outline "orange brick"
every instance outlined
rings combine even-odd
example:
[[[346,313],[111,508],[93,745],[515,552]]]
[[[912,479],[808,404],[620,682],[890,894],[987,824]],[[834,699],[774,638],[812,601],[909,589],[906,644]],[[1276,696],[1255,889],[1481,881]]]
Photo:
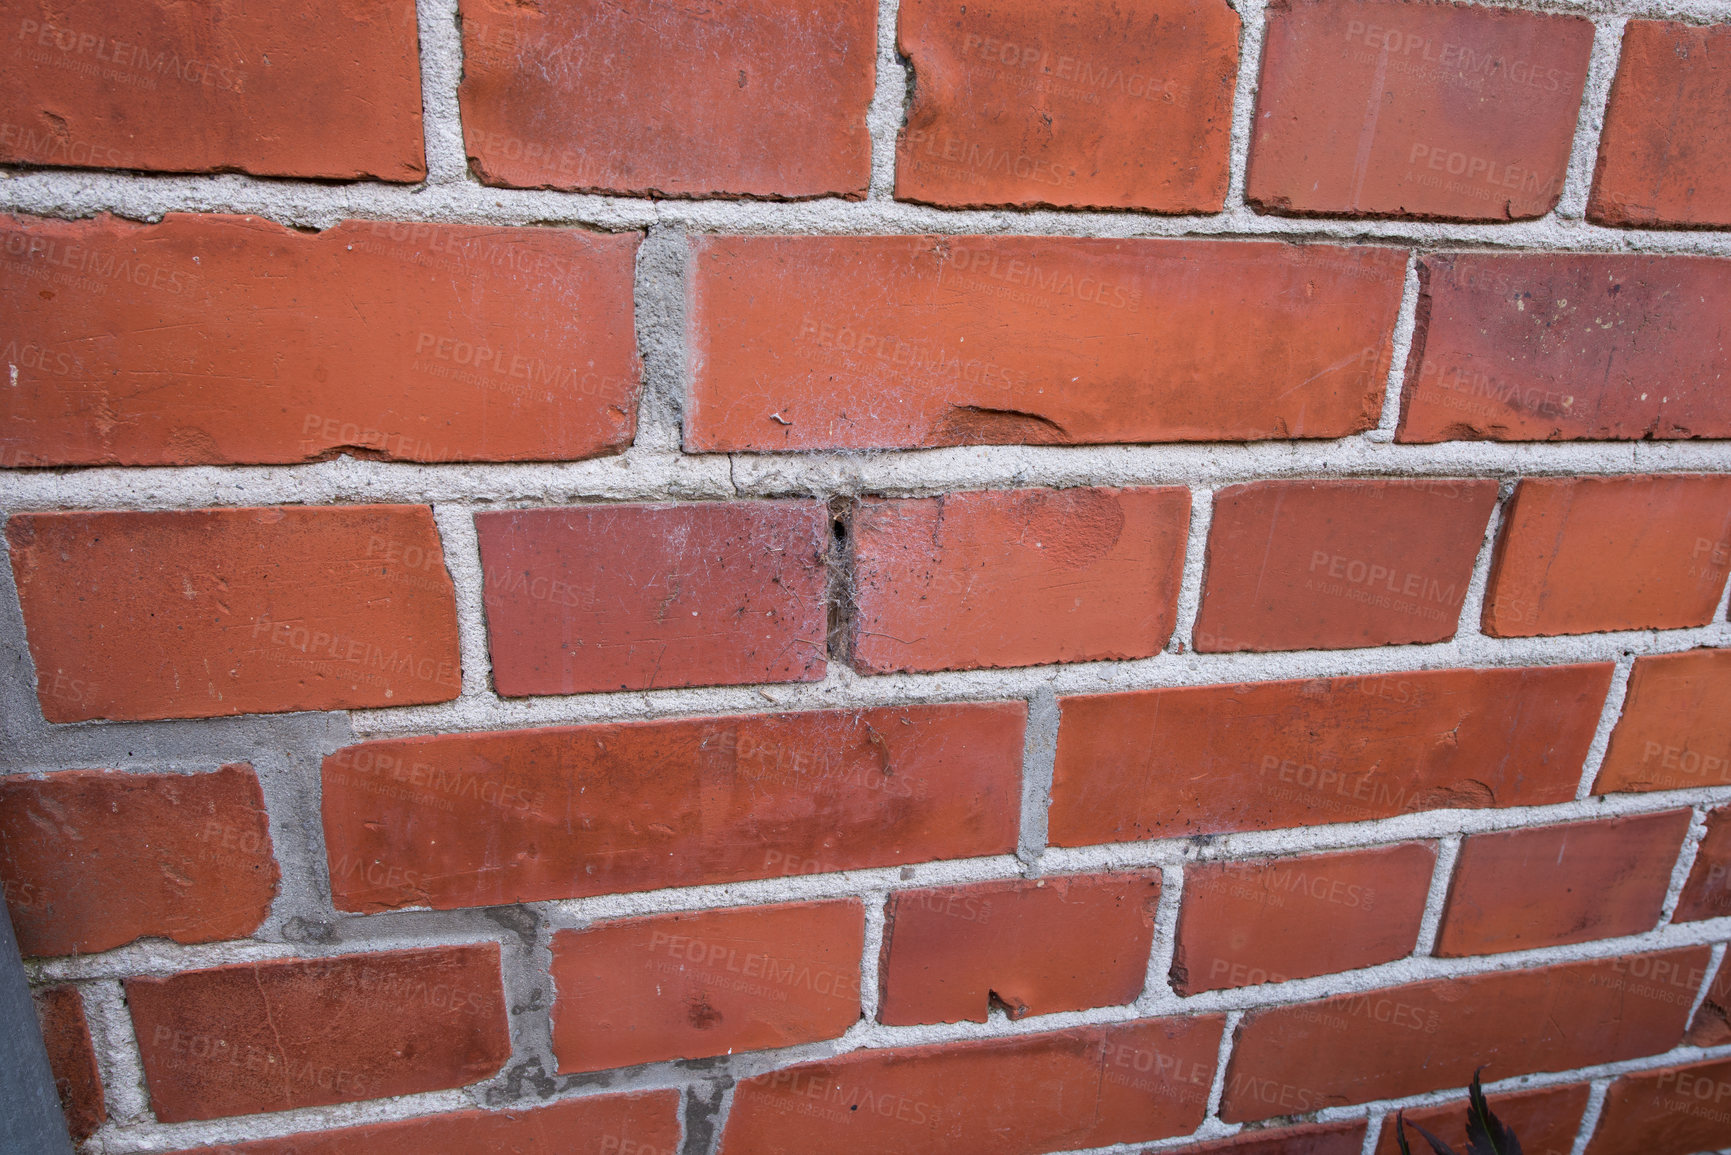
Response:
[[[1676,789],[1731,784],[1731,650],[1700,649],[1674,654],[1643,656],[1634,661],[1622,711],[1594,786],[1595,793]]]
[[[1612,1081],[1585,1155],[1686,1155],[1705,1150],[1716,1150],[1731,1144],[1731,1118],[1724,1106],[1731,1097],[1731,1060],[1717,1060],[1628,1073]]]
[[[1584,1084],[1486,1096],[1492,1113],[1518,1137],[1523,1155],[1571,1155],[1591,1089]],[[1460,1150],[1467,1149],[1466,1121],[1468,1106],[1465,1099],[1436,1107],[1405,1110],[1408,1140],[1412,1151],[1430,1150],[1411,1125],[1416,1123]],[[1401,1155],[1396,1139],[1396,1115],[1392,1112],[1384,1116],[1382,1129],[1374,1155]]]

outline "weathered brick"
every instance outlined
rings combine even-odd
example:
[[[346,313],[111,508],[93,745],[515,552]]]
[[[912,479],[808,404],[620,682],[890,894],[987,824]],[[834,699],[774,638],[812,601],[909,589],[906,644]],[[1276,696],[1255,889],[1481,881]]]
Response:
[[[0,0],[0,26],[11,45],[0,81],[0,163],[185,172],[241,171],[263,176],[419,181],[426,175],[415,3],[411,0],[315,0],[281,5],[228,0],[189,5],[107,0]]]
[[[347,748],[324,759],[322,796],[326,845],[336,906],[367,913],[402,906],[484,906],[1001,854],[1017,847],[1025,705],[1016,703],[945,705],[676,720],[378,741]]]
[[[1591,1088],[1580,1084],[1507,1094],[1494,1094],[1486,1096],[1492,1112],[1518,1137],[1523,1155],[1571,1155]],[[1466,1134],[1467,1101],[1461,1100],[1440,1106],[1406,1109],[1407,1137],[1413,1152],[1429,1148],[1412,1127],[1416,1123],[1459,1150],[1467,1150],[1468,1140]],[[1395,1136],[1396,1124],[1394,1112],[1384,1115],[1382,1130],[1374,1155],[1401,1155]]]
[[[853,1155],[1024,1155],[1162,1138],[1194,1131],[1204,1118],[1223,1020],[1220,1016],[1146,1020],[998,1039],[916,1048],[863,1050],[826,1061],[782,1069],[744,1081],[736,1089],[723,1140],[723,1149],[763,1155],[809,1155],[813,1152],[845,1151]]]
[[[1731,475],[1666,475],[1522,480],[1504,516],[1485,598],[1482,628],[1492,636],[1509,637],[1701,626],[1711,621],[1731,560]]]
[[[1676,439],[1731,436],[1731,405],[1723,385],[1731,371],[1731,356],[1721,320],[1731,308],[1731,261],[1682,256],[1553,253],[1431,254],[1419,259],[1419,322],[1406,369],[1403,410],[1397,441],[1437,442],[1455,439],[1523,441]]]
[[[1696,855],[1672,917],[1673,922],[1699,921],[1731,915],[1731,807],[1722,806],[1707,812],[1704,834],[1696,849]]]
[[[1175,688],[1063,698],[1049,828],[1053,844],[1067,846],[1372,819],[1415,810],[1556,804],[1573,799],[1612,673],[1610,663],[1523,669],[1439,670],[1373,676]]]
[[[1162,1155],[1361,1155],[1367,1124],[1361,1120],[1340,1123],[1254,1130],[1248,1130],[1231,1139],[1216,1142],[1160,1149]]]
[[[1691,1002],[1705,974],[1710,948],[1693,947],[1663,952],[1437,980],[1249,1012],[1241,1023],[1226,1081],[1220,1116],[1229,1121],[1244,1121],[1466,1086],[1480,1066],[1499,1079],[1538,1071],[1563,1070],[1664,1052],[1679,1043]]]
[[[915,236],[840,237],[702,236],[693,239],[691,392],[685,412],[685,447],[692,452],[891,448],[976,444],[1081,444],[1339,437],[1373,427],[1379,417],[1404,273],[1404,254],[1393,249],[1235,241]]]
[[[985,1020],[994,1005],[1014,1018],[1130,1003],[1143,992],[1162,877],[1154,871],[1088,876],[1047,875],[1037,879],[896,892],[889,897],[882,959],[880,1021],[892,1025]]]
[[[1170,981],[1182,995],[1346,971],[1393,961],[1413,953],[1435,865],[1435,848],[1426,842],[1365,850],[1238,862],[1209,862],[1188,864]]]
[[[1606,110],[1592,192],[1586,212],[1590,220],[1606,225],[1708,227],[1731,228],[1731,23],[1705,26],[1647,20],[1630,20],[1625,27],[1618,70]]]
[[[0,882],[23,955],[46,956],[98,953],[150,935],[185,943],[211,942],[250,936],[266,918],[279,881],[260,785],[250,765],[232,765],[208,774],[136,774],[90,770],[60,772],[43,779],[0,779]]]
[[[1245,194],[1253,208],[1278,213],[1497,221],[1540,217],[1554,208],[1561,194],[1592,48],[1594,26],[1585,18],[1474,5],[1383,0],[1287,0],[1270,8]]]
[[[1691,1155],[1695,1152],[1717,1150],[1731,1144],[1731,1114],[1726,1105],[1731,1099],[1731,1060],[1721,1059],[1624,1074],[1611,1083],[1585,1155]]]
[[[0,466],[282,464],[337,455],[424,462],[568,460],[621,450],[633,439],[638,388],[631,293],[638,233],[598,234],[578,230],[349,221],[312,236],[254,217],[174,213],[151,225],[104,217],[76,222],[0,215],[0,290],[9,302],[0,353],[16,375],[0,400]]]
[[[35,991],[35,1007],[57,1092],[71,1137],[80,1143],[91,1136],[106,1119],[102,1082],[79,990],[76,986],[65,985]]]
[[[1199,652],[1331,649],[1446,640],[1454,636],[1471,573],[1498,491],[1495,481],[1268,481],[1228,487],[1215,494],[1201,607],[1195,625],[1194,648]]]
[[[860,975],[865,913],[858,899],[640,917],[555,933],[553,941],[553,1044],[560,1073],[595,1071],[674,1059],[694,1059],[801,1044],[838,1037],[861,1018]]]
[[[1699,649],[1679,653],[1638,657],[1633,665],[1622,710],[1594,785],[1594,793],[1680,789],[1731,783],[1731,650]]]
[[[1691,1024],[1685,1040],[1689,1045],[1707,1047],[1731,1043],[1731,957],[1727,957],[1715,973],[1704,998]]]
[[[874,87],[877,5],[870,0],[743,0],[723,6],[669,4],[659,0],[584,0],[530,8],[511,0],[460,0],[465,56],[460,98],[468,158],[485,184],[676,196],[740,195],[779,198],[864,195],[870,175],[871,142],[865,120]]]
[[[149,512],[18,513],[5,526],[44,715],[51,722],[207,717],[246,713],[398,706],[450,700],[462,689],[454,597],[430,508],[423,506],[364,505],[337,507],[296,506]]]
[[[1176,488],[1023,490],[958,493],[935,498],[866,501],[854,515],[853,662],[867,672],[947,670],[1147,657],[1163,650],[1173,631],[1188,532],[1189,492]]]
[[[1436,954],[1447,957],[1524,950],[1642,933],[1656,926],[1679,852],[1690,823],[1691,811],[1679,810],[1647,815],[1468,835],[1463,841],[1437,939]]]
[[[497,943],[242,964],[156,978],[131,978],[124,983],[154,1113],[164,1123],[381,1098],[465,1086],[498,1072],[511,1053]]]
[[[598,505],[477,514],[476,521],[485,578],[485,599],[495,687],[501,695],[561,694],[680,686],[821,680],[826,668],[825,554],[831,539],[831,519],[821,502],[762,501],[681,505]]]
[[[1056,8],[1033,0],[1000,0],[963,7],[940,0],[910,0],[899,9],[898,48],[913,66],[912,102],[898,143],[896,197],[948,206],[993,205],[1132,208],[1171,213],[1218,212],[1227,193],[1233,96],[1237,78],[1240,19],[1222,0],[1146,0]]]

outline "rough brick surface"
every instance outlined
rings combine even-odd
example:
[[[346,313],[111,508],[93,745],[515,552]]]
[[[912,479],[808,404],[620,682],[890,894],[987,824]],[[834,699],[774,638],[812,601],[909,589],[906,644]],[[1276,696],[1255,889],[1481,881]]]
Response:
[[[660,506],[606,505],[479,514],[476,518],[485,578],[487,618],[495,686],[502,695],[560,694],[682,686],[819,680],[825,672],[825,558],[832,527],[826,508],[817,502],[771,501]]]
[[[1190,493],[1176,488],[1028,490],[965,493],[901,501],[867,500],[854,515],[853,662],[867,672],[948,670],[1146,657],[1162,651],[1173,632],[1189,522]]]
[[[1613,671],[1609,663],[1527,669],[1444,670],[1373,676],[1175,688],[1063,698],[1050,819],[1050,840],[1064,846],[1365,820],[1428,808],[1551,805],[1573,799]]]
[[[1240,242],[994,237],[734,237],[696,237],[690,314],[692,382],[685,417],[685,447],[691,451],[760,451],[984,444],[1079,444],[1337,437],[1372,427],[1379,416],[1404,272],[1403,254],[1385,248]]]
[[[1455,634],[1469,579],[1498,490],[1494,481],[1275,481],[1228,487],[1216,493],[1208,544],[1202,608],[1196,620],[1194,646],[1200,652],[1330,649],[1446,640]]]
[[[182,1152],[178,1155],[356,1155],[425,1155],[429,1152],[499,1152],[511,1155],[673,1155],[680,1147],[679,1097],[673,1089],[622,1095],[595,1096],[565,1100],[546,1107],[513,1111],[468,1111],[313,1133],[306,1133]]]
[[[1595,793],[1662,790],[1731,784],[1731,650],[1699,649],[1680,653],[1640,657],[1634,661],[1622,709],[1593,788]]]
[[[1584,18],[1474,5],[1383,0],[1294,0],[1269,8],[1245,196],[1262,211],[1302,214],[1389,216],[1491,221],[1540,217],[1556,205],[1561,193],[1593,42],[1593,25]]]
[[[1253,1130],[1229,1140],[1161,1149],[1163,1155],[1361,1155],[1367,1126],[1363,1121],[1343,1123]]]
[[[1731,228],[1731,23],[1706,26],[1633,19],[1625,27],[1618,70],[1607,107],[1588,213],[1589,220],[1608,225],[1707,227]]]
[[[869,178],[871,145],[864,120],[874,85],[876,4],[869,0],[831,2],[746,0],[724,6],[671,4],[658,0],[589,0],[527,7],[512,0],[460,0],[465,65],[460,93],[467,151],[477,175],[488,184],[675,196],[740,195],[781,198],[863,194]]]
[[[1346,971],[1392,961],[1413,953],[1435,865],[1435,848],[1426,842],[1366,850],[1239,862],[1216,862],[1187,864],[1171,978],[1174,989],[1183,995]]]
[[[239,964],[157,978],[130,978],[125,985],[154,1113],[163,1122],[174,1122],[346,1102],[464,1086],[494,1074],[511,1054],[497,943],[298,960]]]
[[[1731,309],[1731,261],[1683,256],[1540,254],[1432,254],[1420,258],[1420,322],[1408,360],[1399,441],[1436,442],[1454,439],[1529,441],[1721,438],[1731,435],[1731,404],[1725,393],[1731,369],[1731,331],[1722,320]]]
[[[80,993],[77,987],[68,985],[42,989],[35,992],[36,1011],[57,1091],[71,1136],[77,1143],[86,1140],[106,1119],[102,1083]]]
[[[1687,809],[1656,814],[1469,835],[1462,843],[1437,940],[1436,954],[1444,956],[1498,953],[1642,933],[1655,927],[1692,814]]]
[[[1508,637],[1699,626],[1711,621],[1731,563],[1731,478],[1721,474],[1523,479],[1504,515],[1485,598],[1482,628],[1491,636]]]
[[[1705,946],[1663,952],[1437,980],[1250,1012],[1243,1018],[1227,1075],[1221,1114],[1227,1121],[1245,1121],[1468,1085],[1480,1065],[1493,1080],[1662,1053],[1679,1043],[1691,1003],[1704,977],[1710,951]]]
[[[1708,812],[1704,834],[1696,850],[1696,856],[1672,917],[1673,922],[1684,922],[1723,917],[1731,913],[1731,807],[1720,807]]]
[[[819,1151],[846,1151],[854,1155],[1026,1155],[1183,1135],[1203,1121],[1223,1020],[1219,1015],[1187,1018],[1147,1020],[935,1047],[860,1051],[828,1061],[787,1068],[744,1081],[736,1090],[723,1141],[723,1149],[763,1155],[806,1155]]]
[[[250,766],[236,765],[200,774],[134,774],[88,770],[59,772],[44,779],[0,778],[0,881],[23,955],[43,956],[97,953],[149,935],[192,944],[247,937],[259,928],[268,913],[279,879],[259,783]]]
[[[898,46],[913,68],[913,99],[897,148],[896,196],[949,206],[998,205],[1133,208],[1170,213],[1219,212],[1227,193],[1233,93],[1238,67],[1239,18],[1223,0],[1134,0],[1123,4],[1087,3],[1058,8],[1035,0],[1000,0],[963,7],[940,0],[912,0],[900,8]]]
[[[1143,992],[1162,877],[1158,871],[1071,877],[1048,875],[1040,879],[894,892],[888,902],[881,973],[880,1021],[891,1025],[987,1020],[990,1008],[1000,1008],[1011,1018],[1130,1003]]]
[[[1689,1028],[1685,1043],[1696,1046],[1716,1046],[1731,1042],[1731,958],[1722,962],[1712,979],[1707,992]]]
[[[1731,1122],[1724,1105],[1731,1100],[1731,1060],[1722,1059],[1625,1074],[1611,1083],[1585,1155],[1686,1155],[1705,1150],[1717,1150],[1731,1143]]]
[[[50,721],[211,717],[245,713],[408,705],[454,699],[461,689],[454,595],[430,509],[422,505],[248,508],[155,512],[19,513],[5,526],[44,715]]]
[[[631,294],[637,233],[606,235],[578,230],[349,221],[312,236],[254,217],[176,214],[150,225],[104,217],[80,222],[0,215],[0,290],[9,300],[0,354],[18,373],[0,403],[0,463],[8,466],[296,463],[337,454],[428,462],[574,459],[622,449],[633,439],[638,383]]]
[[[1486,1096],[1492,1113],[1517,1135],[1523,1155],[1571,1155],[1591,1089],[1584,1084],[1516,1093]],[[1413,1152],[1430,1149],[1411,1125],[1421,1126],[1458,1150],[1467,1150],[1468,1139],[1466,1133],[1467,1102],[1463,1100],[1436,1107],[1410,1109],[1405,1112],[1408,1142]],[[1395,1118],[1393,1112],[1384,1117],[1383,1127],[1374,1155],[1401,1155],[1395,1136]]]
[[[835,1038],[860,1019],[860,965],[864,931],[863,905],[853,900],[688,913],[621,920],[554,934],[551,972],[557,997],[552,1011],[554,1048],[561,1073],[594,1071],[673,1059],[698,1059]]]
[[[323,825],[337,908],[365,913],[400,906],[484,906],[1007,853],[1016,847],[1025,707],[1018,703],[926,706],[680,720],[379,741],[348,748],[324,760]]]
[[[237,171],[269,176],[418,181],[425,175],[417,27],[413,0],[315,0],[283,5],[224,0],[196,5],[114,2],[110,0],[3,0],[0,21],[7,45],[0,75],[0,163],[185,172]]]

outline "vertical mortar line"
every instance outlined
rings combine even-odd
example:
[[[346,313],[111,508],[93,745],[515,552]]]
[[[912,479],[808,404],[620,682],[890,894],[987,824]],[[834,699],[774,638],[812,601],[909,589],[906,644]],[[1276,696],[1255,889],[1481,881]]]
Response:
[[[1590,797],[1605,756],[1611,736],[1621,716],[1635,656],[1625,654],[1616,659],[1610,684],[1594,736],[1584,761],[1576,795],[1576,800],[1584,800]]]
[[[1154,932],[1143,991],[1135,1004],[1140,1011],[1151,1011],[1169,1004],[1178,997],[1170,982],[1170,974],[1175,955],[1178,920],[1183,898],[1185,864],[1181,862],[1161,867],[1162,881],[1161,892],[1156,911]]]
[[[643,365],[643,385],[631,455],[681,453],[681,421],[688,373],[687,318],[690,260],[688,235],[676,224],[653,224],[637,250],[633,295],[638,353]]]
[[[879,995],[881,979],[880,964],[887,925],[886,907],[889,897],[888,890],[871,890],[862,895],[865,908],[865,926],[860,971],[861,1024],[868,1028],[875,1025],[880,1003]]]
[[[1207,1107],[1204,1118],[1217,1120],[1224,1093],[1227,1070],[1231,1057],[1235,1034],[1245,1012],[1241,1010],[1231,1010],[1227,1012],[1216,1060],[1216,1068],[1210,1088]]]
[[[1513,496],[1515,483],[1510,480],[1500,484],[1498,497],[1487,525],[1479,553],[1475,560],[1467,591],[1463,600],[1454,640],[1457,644],[1466,639],[1482,637],[1482,612],[1488,589],[1488,579],[1505,511]]]
[[[1225,205],[1227,213],[1243,209],[1249,151],[1263,45],[1266,31],[1266,0],[1229,0],[1241,19],[1239,72],[1236,81],[1230,142],[1230,183]]]
[[[1726,621],[1728,612],[1731,612],[1731,581],[1727,581],[1726,585],[1721,589],[1719,598],[1716,604],[1713,616],[1710,624],[1720,624]]]
[[[1584,1155],[1588,1144],[1597,1126],[1611,1079],[1607,1078],[1597,1078],[1590,1081],[1589,1099],[1583,1112],[1578,1133],[1570,1155]]]
[[[457,613],[460,655],[463,664],[461,697],[465,700],[493,701],[484,600],[484,572],[474,520],[475,509],[469,502],[436,504],[433,511],[442,546],[446,568],[454,584]]]
[[[1450,888],[1462,840],[1462,835],[1448,835],[1437,840],[1437,860],[1425,905],[1420,928],[1411,957],[1417,959],[1430,957],[1434,950],[1444,908]]]
[[[1691,1025],[1710,994],[1713,981],[1726,955],[1727,946],[1724,942],[1711,945],[1706,973],[1690,1007],[1685,1022]]]
[[[141,1056],[120,979],[79,984],[110,1122],[123,1124],[154,1121],[149,1109]]]
[[[1691,821],[1679,850],[1657,925],[1663,927],[1672,924],[1674,914],[1682,892],[1692,871],[1697,856],[1700,843],[1706,831],[1707,803],[1698,803],[1692,809]]]
[[[1418,251],[1408,250],[1402,297],[1392,339],[1392,352],[1381,416],[1375,429],[1367,433],[1367,439],[1380,442],[1392,440],[1399,421],[1406,366],[1415,337],[1417,304],[1419,296]]]
[[[462,72],[462,47],[457,0],[416,0],[422,85],[422,106],[428,185],[463,182],[467,177],[467,158],[461,130],[458,90]]]
[[[1367,1125],[1365,1141],[1361,1149],[1361,1155],[1376,1155],[1376,1150],[1386,1118],[1386,1112],[1375,1115],[1367,1115],[1366,1120]]]
[[[897,49],[897,26],[899,18],[899,0],[878,0],[878,15],[875,89],[867,117],[868,130],[872,144],[870,180],[868,198],[872,200],[892,200],[897,139],[905,118],[908,93],[909,70],[903,63]]]
[[[711,1138],[708,1144],[703,1145],[702,1150],[687,1150],[683,1155],[721,1155],[727,1122],[735,1093],[735,1085],[730,1082],[720,1095],[712,1117],[712,1127]],[[688,1136],[686,1139],[687,1149],[693,1146],[692,1138]]]
[[[1191,487],[1191,514],[1178,600],[1177,619],[1172,637],[1167,648],[1181,653],[1194,652],[1193,634],[1202,596],[1208,538],[1211,525],[1213,492],[1208,486],[1198,484]]]
[[[556,992],[551,974],[553,929],[549,918],[534,906],[525,904],[505,909],[521,912],[534,919],[533,933],[525,934],[522,921],[495,919],[506,933],[500,935],[503,990],[507,999],[512,1056],[495,1080],[508,1076],[512,1069],[536,1062],[548,1076],[558,1069],[553,1047],[551,1018]]]
[[[1041,686],[1028,701],[1022,769],[1022,788],[1019,838],[1017,856],[1029,877],[1038,877],[1042,872],[1041,861],[1048,845],[1048,823],[1060,717],[1060,710],[1050,683]]]
[[[1560,219],[1579,221],[1584,218],[1611,86],[1618,62],[1621,41],[1628,16],[1608,13],[1596,21],[1581,108],[1573,140],[1563,189],[1554,215]]]
[[[315,749],[259,749],[252,762],[259,782],[271,841],[271,854],[279,869],[278,887],[265,922],[255,936],[302,944],[330,940],[329,926],[336,920],[322,812],[322,751]],[[292,924],[302,921],[298,934]]]

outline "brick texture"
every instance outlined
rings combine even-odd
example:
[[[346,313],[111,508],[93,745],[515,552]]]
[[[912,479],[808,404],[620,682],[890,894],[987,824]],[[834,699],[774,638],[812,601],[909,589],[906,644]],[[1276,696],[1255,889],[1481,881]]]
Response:
[[[424,462],[568,460],[619,451],[633,439],[638,386],[631,292],[637,235],[354,220],[310,236],[255,217],[171,214],[155,225],[105,218],[76,222],[0,215],[0,289],[10,301],[0,353],[18,372],[0,404],[0,463],[8,466],[286,464],[349,455]]]
[[[1731,1060],[1719,1060],[1624,1074],[1611,1083],[1586,1155],[1618,1155],[1637,1151],[1654,1155],[1689,1155],[1698,1151],[1719,1149],[1731,1142],[1731,1120],[1727,1119],[1724,1104],[1731,1096]]]
[[[1454,636],[1470,576],[1496,496],[1493,482],[1448,480],[1435,482],[1345,481],[1268,482],[1229,487],[1216,494],[1209,537],[1202,606],[1195,625],[1195,648],[1201,652],[1327,649],[1446,640]]]
[[[1339,1124],[1260,1129],[1245,1132],[1230,1140],[1160,1149],[1173,1155],[1361,1155],[1367,1125],[1360,1121]]]
[[[1636,19],[1625,26],[1620,62],[1606,111],[1588,214],[1590,220],[1609,225],[1731,228],[1731,23],[1706,26]]]
[[[1270,9],[1247,177],[1246,200],[1259,210],[1278,213],[1497,221],[1540,217],[1558,204],[1593,43],[1593,25],[1584,18],[1472,5],[1391,0],[1291,0]]]
[[[1175,624],[1190,506],[1188,491],[1175,488],[1028,490],[952,494],[941,498],[865,502],[854,516],[853,662],[867,672],[946,670],[1146,657],[1164,650]]]
[[[80,993],[77,987],[68,985],[42,989],[35,992],[35,1007],[57,1092],[71,1137],[80,1143],[91,1136],[106,1119],[102,1082]]]
[[[1731,784],[1731,666],[1731,650],[1703,649],[1680,653],[1640,657],[1633,664],[1622,709],[1594,786],[1594,793],[1662,790]]]
[[[390,740],[350,747],[325,759],[323,773],[324,830],[337,908],[364,913],[402,906],[485,906],[1008,853],[1016,848],[1025,708],[1019,704],[929,706],[684,720]]]
[[[1158,871],[1091,876],[1048,875],[1037,880],[894,892],[889,898],[880,971],[882,992],[878,1019],[890,1025],[987,1020],[989,1009],[999,1008],[1010,1018],[1132,1003],[1143,992],[1161,882]]]
[[[673,1059],[698,1059],[835,1038],[860,1019],[860,961],[864,938],[864,912],[858,900],[689,913],[628,919],[555,934],[551,972],[557,996],[553,1011],[553,1044],[561,1073],[594,1071]]]
[[[693,452],[892,448],[979,444],[1081,444],[1337,437],[1372,427],[1379,415],[1403,277],[1403,255],[1384,248],[1238,242],[992,237],[701,237],[693,240],[692,380],[685,418],[685,447]]]
[[[1708,812],[1703,836],[1697,847],[1694,861],[1672,917],[1673,922],[1687,922],[1722,917],[1731,914],[1731,807],[1719,807]]]
[[[1413,953],[1435,865],[1434,847],[1417,843],[1369,850],[1239,862],[1188,864],[1171,976],[1173,988],[1183,995],[1346,971],[1392,961]]]
[[[1222,209],[1229,181],[1229,146],[1240,20],[1222,0],[1136,0],[1122,4],[1090,3],[1058,8],[1031,0],[1001,0],[962,7],[937,0],[912,0],[900,8],[898,46],[914,69],[913,101],[898,142],[896,196],[949,206],[994,205],[1136,208],[1167,213],[1210,212]]]
[[[1050,815],[1050,841],[1065,846],[1366,820],[1417,810],[1554,804],[1572,800],[1610,681],[1610,664],[1524,669],[1444,670],[1373,676],[1177,688],[1060,698],[1061,719]]]
[[[1523,479],[1505,514],[1484,602],[1483,629],[1492,636],[1513,637],[1637,629],[1661,629],[1703,625],[1711,620],[1731,562],[1731,478],[1723,474]]]
[[[1590,1092],[1586,1084],[1532,1091],[1486,1096],[1492,1113],[1515,1133],[1521,1145],[1522,1155],[1571,1155]],[[1437,1107],[1406,1110],[1408,1142],[1414,1152],[1429,1147],[1410,1125],[1417,1124],[1459,1150],[1467,1150],[1466,1121],[1468,1105],[1465,1099]],[[1392,1112],[1384,1117],[1383,1127],[1374,1155],[1401,1155],[1395,1137],[1395,1117]]]
[[[1731,962],[1722,962],[1712,979],[1684,1040],[1687,1044],[1695,1046],[1716,1046],[1731,1042]]]
[[[503,695],[561,694],[683,686],[819,680],[825,672],[825,556],[831,534],[829,514],[818,502],[779,501],[660,506],[608,505],[479,514],[476,518],[485,577],[487,620],[496,689]]]
[[[231,0],[195,5],[115,3],[110,0],[6,0],[0,7],[0,25],[10,43],[0,84],[0,162],[18,164],[187,172],[239,171],[264,176],[417,181],[426,176],[414,0],[314,0],[288,5],[260,5]]]
[[[239,964],[157,978],[127,979],[125,990],[143,1060],[153,1113],[164,1123],[347,1102],[459,1087],[484,1079],[500,1069],[510,1054],[498,945],[490,943],[293,961]]]
[[[207,774],[133,774],[98,771],[64,771],[42,779],[0,779],[0,882],[23,955],[48,956],[97,953],[143,937],[161,937],[184,943],[213,942],[252,935],[267,917],[279,878],[259,783],[250,766],[232,765]]]

